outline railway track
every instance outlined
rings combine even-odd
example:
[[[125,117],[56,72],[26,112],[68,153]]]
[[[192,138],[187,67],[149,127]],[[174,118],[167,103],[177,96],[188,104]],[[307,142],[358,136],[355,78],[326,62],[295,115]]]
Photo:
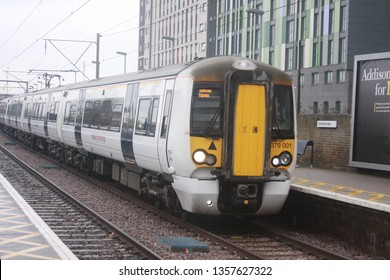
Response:
[[[240,219],[228,220],[229,227],[213,219],[211,223],[203,222],[211,219],[196,219],[189,223],[147,203],[134,196],[127,188],[121,187],[114,187],[110,184],[98,180],[59,163],[48,156],[39,154],[47,160],[59,165],[80,177],[140,207],[166,220],[192,232],[211,243],[218,244],[228,250],[235,252],[242,259],[248,259],[252,260],[257,259],[348,259],[345,257],[290,237],[280,231],[273,229],[259,226]]]
[[[321,248],[311,244],[288,236],[288,235],[277,230],[254,224],[238,218],[229,219],[228,223],[230,227],[223,231],[214,228],[217,224],[217,228],[221,226],[221,222],[212,222],[205,225],[202,221],[210,221],[210,217],[203,218],[201,223],[197,224],[196,220],[188,222],[168,213],[162,209],[157,208],[135,197],[124,188],[120,187],[113,187],[93,178],[77,172],[81,176],[99,186],[121,197],[126,200],[139,206],[154,214],[197,234],[207,240],[213,243],[217,243],[227,249],[235,252],[243,259],[257,260],[276,259],[328,259],[339,260],[348,258]],[[239,226],[240,232],[236,231]],[[231,227],[232,223],[235,227]]]
[[[98,260],[129,259],[137,260],[150,259],[162,259],[156,254],[116,227],[73,197],[66,193],[25,164],[19,159],[0,146],[0,158],[2,162],[7,162],[6,166],[1,166],[1,172],[7,177],[14,187],[25,200],[34,210],[49,226],[79,259],[89,260],[100,259]]]
[[[294,259],[315,259],[313,260],[323,259],[340,260],[349,258],[324,249],[299,239],[289,236],[288,232],[283,231],[256,223],[247,221],[238,217],[227,220],[222,220],[218,222],[214,222],[209,219],[200,221],[198,226],[205,230],[212,232],[216,235],[236,245],[249,251],[260,259],[287,260]]]

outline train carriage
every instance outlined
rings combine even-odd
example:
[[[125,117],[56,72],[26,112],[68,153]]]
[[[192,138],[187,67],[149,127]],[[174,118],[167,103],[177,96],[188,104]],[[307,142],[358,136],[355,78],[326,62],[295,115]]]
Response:
[[[167,67],[75,84],[37,94],[35,98],[47,98],[43,110],[46,119],[34,135],[42,141],[48,141],[47,150],[52,154],[80,169],[91,170],[99,174],[108,175],[142,194],[161,200],[170,210],[213,215],[263,215],[277,213],[282,208],[289,191],[291,175],[295,165],[296,155],[296,128],[292,82],[289,76],[281,71],[268,65],[244,58],[232,57],[217,57]],[[16,130],[20,128],[13,123],[4,123]],[[44,138],[45,129],[51,137]],[[5,101],[15,103],[15,97]],[[32,107],[37,106],[38,101],[32,101]]]

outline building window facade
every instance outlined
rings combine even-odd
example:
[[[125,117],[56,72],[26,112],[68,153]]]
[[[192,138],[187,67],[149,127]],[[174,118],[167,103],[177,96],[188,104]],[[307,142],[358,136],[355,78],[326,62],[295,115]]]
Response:
[[[311,83],[313,86],[321,84],[320,83],[320,73],[316,72],[314,73],[312,73],[311,76]]]
[[[344,83],[346,80],[346,74],[345,70],[338,70],[337,73],[337,83]]]
[[[328,84],[332,84],[333,82],[333,71],[326,71],[325,74],[325,83]]]
[[[340,38],[339,43],[339,63],[345,63],[346,61],[346,38]]]
[[[314,20],[313,37],[317,37],[321,34],[319,34],[320,30],[320,24],[319,13],[315,13],[314,16]]]
[[[313,73],[312,74],[312,85],[319,85],[319,73],[317,72]]]
[[[271,48],[273,46],[275,46],[275,25],[271,25],[270,28],[270,44]]]
[[[313,67],[316,67],[320,65],[319,47],[319,45],[317,42],[313,44]]]
[[[318,114],[318,102],[313,102],[313,114]]]
[[[289,20],[291,21],[287,21],[287,32],[286,36],[287,38],[286,39],[287,43],[295,42],[294,41],[294,25],[295,21],[293,20]]]
[[[323,113],[325,114],[329,114],[329,102],[328,101],[324,101],[323,106]]]
[[[333,40],[329,40],[328,43],[328,65],[330,65],[334,63],[334,42]]]
[[[341,102],[340,101],[336,101],[335,104],[335,112],[336,114],[340,114],[341,112]]]
[[[347,8],[346,6],[342,6],[340,12],[340,32],[345,32],[347,29],[347,17],[346,12],[347,14]]]
[[[329,33],[332,34],[335,32],[335,11],[334,9],[330,9],[329,16]]]
[[[294,53],[293,48],[287,48],[286,51],[286,70],[292,70],[293,68],[294,57]]]

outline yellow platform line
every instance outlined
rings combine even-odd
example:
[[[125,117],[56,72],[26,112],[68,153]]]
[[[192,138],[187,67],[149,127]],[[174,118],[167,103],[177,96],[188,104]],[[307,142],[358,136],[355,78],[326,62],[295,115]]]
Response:
[[[356,190],[352,191],[352,192],[347,195],[349,196],[354,196],[365,193],[365,191],[363,190]]]
[[[338,185],[334,185],[336,186],[328,191],[334,192],[338,192],[336,191],[347,189],[347,190],[351,188],[343,186]]]
[[[292,177],[292,184],[296,184],[301,185],[305,187],[312,188],[319,188],[327,185],[333,188],[330,189],[326,191],[332,192],[336,192],[341,190],[345,190],[351,192],[343,195],[351,196],[366,195],[371,197],[367,199],[371,201],[376,201],[381,200],[382,203],[389,201],[390,201],[390,196],[385,194],[363,190],[351,187],[339,185],[328,183],[297,177]]]
[[[56,259],[51,257],[35,254],[32,253],[35,252],[35,251],[47,248],[49,246],[45,246],[45,247],[38,248],[38,247],[31,248],[20,251],[15,252],[11,251],[4,250],[0,250],[1,258],[3,260],[20,257],[26,257],[33,258],[41,260],[52,260]]]
[[[375,201],[383,198],[386,196],[383,194],[379,194],[369,199],[371,201]]]

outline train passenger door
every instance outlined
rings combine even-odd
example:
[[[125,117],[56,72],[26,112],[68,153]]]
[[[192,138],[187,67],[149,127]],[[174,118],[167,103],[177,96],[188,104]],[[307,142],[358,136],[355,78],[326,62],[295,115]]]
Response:
[[[147,81],[140,83],[138,105],[137,115],[133,137],[133,145],[135,158],[137,165],[148,170],[157,172],[161,172],[161,168],[159,160],[158,149],[158,141],[160,129],[161,107],[162,99],[165,87],[165,80],[154,80],[152,81]]]
[[[132,164],[136,164],[135,160],[133,144],[133,136],[135,123],[137,106],[137,102],[139,94],[139,82],[134,84],[129,84],[127,88],[122,126],[121,135],[121,146],[124,160]]]
[[[76,143],[78,148],[83,148],[82,138],[81,131],[82,123],[84,108],[85,99],[86,95],[86,91],[85,89],[81,89],[79,93],[79,100],[77,105],[75,121],[75,137]]]
[[[253,85],[240,84],[238,87],[235,116],[234,135],[234,157],[233,172],[234,176],[263,176],[264,169],[265,149],[264,150],[266,131],[266,108],[265,85]]]
[[[160,133],[158,143],[158,152],[159,160],[161,168],[164,173],[168,173],[169,162],[168,161],[169,157],[168,153],[167,146],[169,127],[171,112],[172,101],[173,97],[174,79],[171,79],[166,81],[165,89],[163,97],[163,103]]]

